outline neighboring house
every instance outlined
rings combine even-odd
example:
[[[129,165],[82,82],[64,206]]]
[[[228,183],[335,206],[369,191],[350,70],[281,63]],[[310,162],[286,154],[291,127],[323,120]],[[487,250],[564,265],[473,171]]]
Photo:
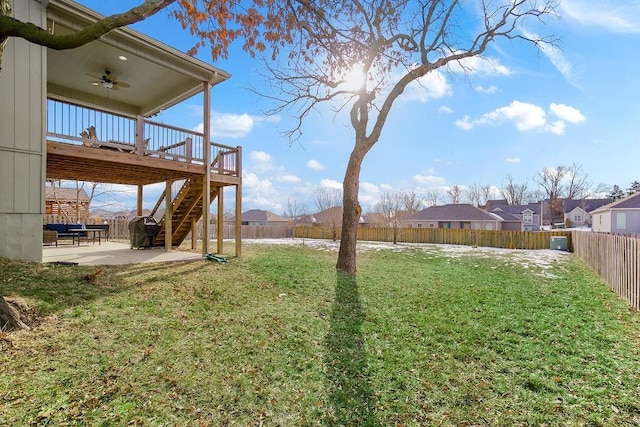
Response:
[[[502,231],[523,231],[523,226],[522,219],[517,216],[508,212],[500,211],[498,212],[492,212],[492,214],[499,216],[502,220]]]
[[[563,200],[563,209],[565,222],[569,221],[572,226],[582,226],[584,225],[591,226],[591,212],[607,204],[612,202],[612,200],[607,198],[608,199],[589,199],[573,200],[567,199]]]
[[[494,203],[490,205],[490,212],[501,216],[503,213],[507,213],[516,217],[521,221],[521,231],[539,231],[542,219],[541,212],[541,203],[536,203],[520,205],[511,205]]]
[[[504,220],[499,216],[476,207],[469,204],[449,204],[447,205],[429,207],[415,213],[402,222],[406,227],[429,228],[475,229],[480,230],[502,230]]]
[[[253,209],[242,213],[241,225],[252,226],[277,226],[284,227],[290,223],[289,219],[266,210]]]
[[[383,214],[376,212],[371,212],[373,213],[363,214],[360,221],[360,225],[364,227],[388,227],[391,225],[389,220],[387,220]]]
[[[45,186],[45,214],[50,215],[54,215],[62,217],[61,219],[70,222],[86,222],[89,217],[89,205],[90,201],[88,196],[84,189],[66,188]]]
[[[487,200],[484,206],[479,206],[480,208],[485,210],[487,211],[491,211],[496,207],[501,206],[508,205],[508,201],[505,199],[490,199],[492,200]]]
[[[336,225],[341,226],[342,223],[343,211],[342,207],[336,206],[337,207],[332,207],[319,212],[312,215],[310,217],[312,224],[321,225],[334,226]]]
[[[640,233],[640,193],[636,193],[622,199],[603,206],[591,212],[592,226],[592,230],[595,232],[618,234],[629,234]]]

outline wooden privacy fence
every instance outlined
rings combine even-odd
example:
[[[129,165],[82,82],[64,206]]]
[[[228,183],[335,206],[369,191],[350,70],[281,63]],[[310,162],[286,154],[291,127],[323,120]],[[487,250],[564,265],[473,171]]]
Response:
[[[586,232],[573,232],[573,239],[574,253],[584,262],[603,280],[609,285],[611,290],[630,303],[636,310],[640,310],[640,239],[634,237]]]
[[[399,233],[397,241],[405,243],[426,243],[449,244],[517,249],[549,249],[551,245],[551,238],[558,236],[567,238],[567,249],[571,250],[571,231],[532,232],[459,229],[431,228],[403,228]],[[384,227],[359,227],[357,236],[358,240],[389,242],[393,242],[393,229]],[[314,226],[295,226],[294,231],[294,237],[301,238],[331,239],[332,233],[330,227]]]

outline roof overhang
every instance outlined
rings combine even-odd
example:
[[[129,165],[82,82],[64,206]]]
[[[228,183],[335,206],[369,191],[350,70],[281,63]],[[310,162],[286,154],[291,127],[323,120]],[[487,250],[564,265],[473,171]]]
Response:
[[[229,78],[230,74],[124,26],[112,31],[97,40],[75,49],[61,50],[47,49],[47,78],[48,94],[71,101],[112,110],[129,115],[140,115],[148,117],[185,100]],[[79,30],[104,17],[98,13],[71,0],[50,0],[47,5],[48,30],[56,34],[65,34]],[[131,88],[109,89],[101,84],[91,85],[99,81],[107,70],[120,81],[128,83]]]

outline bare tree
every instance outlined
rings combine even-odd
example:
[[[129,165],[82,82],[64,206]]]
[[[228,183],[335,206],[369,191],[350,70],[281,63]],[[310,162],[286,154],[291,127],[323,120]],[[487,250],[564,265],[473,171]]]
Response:
[[[309,212],[308,208],[306,204],[300,203],[296,200],[287,199],[287,207],[284,215],[292,220],[294,220],[300,217],[308,214]]]
[[[547,218],[549,218],[551,224],[553,224],[559,220],[561,220],[562,211],[560,198],[562,197],[565,191],[565,187],[563,185],[563,181],[567,177],[569,169],[565,166],[558,166],[554,168],[543,168],[534,178],[546,196],[549,200],[549,210]]]
[[[392,228],[393,238],[393,243],[396,244],[400,236],[403,225],[403,221],[411,215],[421,209],[425,199],[416,193],[415,189],[407,191],[400,190],[396,193],[391,193],[387,192],[383,193],[381,199],[376,205],[376,209],[383,217],[385,221],[385,225]]]
[[[318,212],[316,215],[317,223],[322,226],[328,227],[331,232],[333,241],[337,241],[338,237],[342,215],[342,202],[343,198],[340,190],[334,188],[318,187],[315,193],[315,202]]]
[[[521,204],[532,203],[536,203],[542,201],[544,198],[544,193],[538,189],[533,189],[535,190],[528,190],[525,195],[523,199],[523,203]]]
[[[401,198],[399,193],[394,193],[384,192],[381,197],[380,201],[376,205],[376,210],[383,216],[386,226],[392,228],[393,239],[393,243],[396,244],[400,233],[400,230],[402,226],[401,221],[403,218],[402,205]]]
[[[419,194],[413,188],[407,191],[401,190],[398,194],[402,205],[402,209],[410,215],[416,212],[421,209],[425,201],[425,198]]]
[[[448,197],[449,197],[451,204],[458,204],[462,203],[464,194],[464,192],[463,188],[457,185],[454,185],[454,186],[447,190],[446,192]]]
[[[554,16],[558,0],[487,1],[469,4],[473,11],[466,10],[467,2],[439,0],[396,1],[392,0],[367,0],[314,2],[298,0],[295,16],[302,24],[302,35],[291,52],[286,66],[268,65],[268,78],[274,94],[265,94],[277,103],[271,114],[288,110],[294,112],[296,123],[289,133],[291,142],[300,136],[303,120],[323,102],[332,102],[338,112],[348,108],[350,121],[354,131],[354,145],[348,160],[343,182],[344,195],[341,244],[336,267],[338,271],[355,275],[357,226],[362,210],[358,198],[361,165],[366,155],[379,140],[387,118],[394,104],[409,85],[437,70],[457,67],[468,71],[472,66],[465,60],[483,55],[490,44],[498,39],[522,40],[538,46],[548,43],[556,43],[554,39],[528,35],[517,30],[531,20],[540,23]],[[348,84],[347,75],[360,74],[359,84]],[[465,29],[478,28],[477,32],[462,32],[461,21]]]
[[[495,199],[494,198],[495,191],[493,186],[489,185],[484,185],[480,186],[480,204],[485,207],[489,200]]]
[[[506,177],[506,182],[501,186],[500,190],[502,197],[506,200],[508,205],[519,205],[523,204],[527,191],[528,186],[526,182],[519,184],[515,183],[513,178],[509,173]]]
[[[599,183],[595,184],[590,184],[586,191],[582,194],[581,198],[587,199],[592,198],[605,198],[607,194],[610,190],[611,186],[605,183]]]
[[[474,183],[474,184],[469,185],[467,189],[465,191],[466,197],[470,204],[474,205],[475,206],[479,206],[481,198],[482,198],[481,187],[480,185]]]
[[[434,188],[427,190],[425,193],[425,204],[428,206],[436,206],[441,198],[441,193],[438,188]]]
[[[589,192],[591,185],[588,179],[588,175],[583,170],[581,165],[574,163],[569,167],[567,168],[566,177],[567,182],[566,187],[566,192],[565,197],[568,199],[581,199],[586,197]]]

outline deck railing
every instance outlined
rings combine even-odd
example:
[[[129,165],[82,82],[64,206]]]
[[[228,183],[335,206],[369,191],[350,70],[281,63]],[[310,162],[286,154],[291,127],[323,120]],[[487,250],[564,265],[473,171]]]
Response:
[[[129,116],[110,111],[91,108],[49,96],[48,101],[47,139],[51,141],[97,148],[113,150],[131,154],[201,165],[205,164],[204,153],[204,134],[199,132],[152,121],[140,116],[136,117]],[[239,176],[239,148],[211,142],[210,157],[207,163],[211,165],[211,173]]]

